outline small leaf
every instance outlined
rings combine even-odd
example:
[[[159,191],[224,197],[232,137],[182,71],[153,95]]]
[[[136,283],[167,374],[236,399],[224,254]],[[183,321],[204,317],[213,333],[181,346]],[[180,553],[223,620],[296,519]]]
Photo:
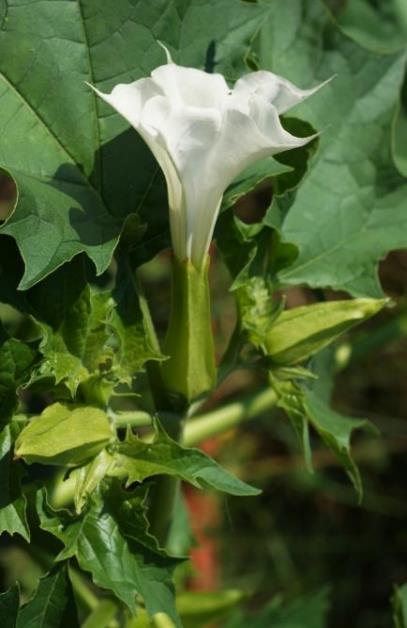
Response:
[[[53,571],[41,579],[39,583],[38,588],[31,600],[21,608],[18,615],[17,628],[79,628],[80,625],[78,621],[75,602],[70,581],[68,577],[66,566],[53,568]]]
[[[5,592],[0,594],[0,621],[2,628],[16,628],[17,623],[17,619],[19,607],[19,590],[17,586],[14,586]]]
[[[351,438],[354,431],[361,429],[377,434],[376,428],[366,419],[358,419],[341,415],[333,410],[323,401],[316,395],[311,392],[305,396],[304,408],[309,421],[325,443],[338,458],[353,484],[360,502],[363,494],[362,484],[359,471],[351,455]]]
[[[274,363],[281,365],[295,364],[306,359],[332,342],[341,334],[379,312],[388,301],[384,299],[354,299],[342,301],[333,301],[303,306],[283,311],[272,325],[265,339],[265,347],[267,354]]]
[[[1,431],[0,438],[0,533],[7,532],[11,535],[18,534],[23,537],[28,542],[30,538],[30,534],[26,516],[26,500],[21,490],[20,482],[22,471],[20,464],[13,461],[13,444],[21,428],[17,422],[12,422]]]
[[[99,486],[101,482],[111,468],[114,462],[113,458],[106,450],[102,450],[90,463],[72,472],[75,476],[75,488],[74,501],[76,512],[80,513],[94,492]]]
[[[115,464],[110,473],[127,479],[127,485],[137,482],[141,482],[146,478],[158,475],[170,475],[178,477],[199,488],[210,487],[234,495],[248,496],[260,494],[259,490],[241,481],[230,474],[212,459],[201,451],[197,449],[183,447],[170,438],[157,423],[157,433],[153,443],[146,443],[135,436],[129,435],[126,441],[119,445],[114,456]]]
[[[38,493],[37,506],[42,528],[55,536],[62,541],[64,547],[57,560],[62,560],[75,556],[81,568],[90,572],[96,585],[110,590],[129,607],[132,612],[136,611],[135,597],[137,593],[143,597],[148,611],[151,616],[159,612],[167,612],[178,628],[180,625],[175,608],[174,591],[171,579],[173,571],[180,561],[167,556],[157,545],[154,538],[148,534],[144,508],[145,493],[122,493],[119,486],[113,485],[103,501],[96,492],[93,496],[91,506],[80,516],[71,517],[66,511],[52,511],[47,504],[43,494]]]
[[[42,414],[30,420],[19,436],[16,442],[16,455],[23,458],[28,463],[38,462],[43,464],[77,466],[98,454],[111,440],[113,435],[108,417],[102,410],[89,406],[70,406],[59,403],[55,403],[47,407]]]

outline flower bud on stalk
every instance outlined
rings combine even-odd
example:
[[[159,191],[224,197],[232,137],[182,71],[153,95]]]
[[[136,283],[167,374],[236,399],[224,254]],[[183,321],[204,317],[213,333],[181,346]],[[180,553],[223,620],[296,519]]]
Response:
[[[170,390],[183,395],[189,400],[210,389],[214,383],[215,373],[208,290],[208,251],[224,192],[236,176],[259,159],[305,145],[316,136],[297,138],[286,131],[281,124],[279,116],[320,89],[321,85],[308,90],[301,90],[287,80],[267,71],[254,72],[239,79],[232,90],[221,74],[210,74],[197,69],[179,66],[173,63],[167,50],[167,63],[155,69],[150,77],[140,79],[132,83],[116,85],[110,94],[105,94],[94,88],[98,95],[117,110],[138,131],[159,163],[167,183],[172,244],[175,258],[173,272],[173,302],[166,345],[170,358],[163,366],[163,376]],[[187,336],[200,332],[199,336],[192,339]],[[192,284],[201,283],[201,287]]]

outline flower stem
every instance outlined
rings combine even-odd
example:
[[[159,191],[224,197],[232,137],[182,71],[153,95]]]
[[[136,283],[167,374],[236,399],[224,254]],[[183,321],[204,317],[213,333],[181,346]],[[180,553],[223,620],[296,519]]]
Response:
[[[194,446],[206,439],[220,434],[238,425],[242,422],[253,418],[270,409],[276,404],[277,398],[276,393],[270,388],[266,388],[246,397],[239,401],[233,402],[213,411],[200,415],[186,423],[183,432],[182,443],[187,446]],[[116,427],[141,427],[152,426],[153,417],[144,411],[116,413],[113,417]],[[169,417],[165,424],[166,428],[174,422],[176,423],[176,418],[171,414],[171,424]],[[159,413],[159,418],[163,421],[166,415]]]
[[[254,418],[260,414],[272,408],[277,403],[277,395],[270,387],[233,403],[232,403],[206,414],[203,414],[192,420],[185,427],[182,443],[187,446],[191,446],[196,445],[208,438],[221,434],[226,431],[235,427],[244,421]]]

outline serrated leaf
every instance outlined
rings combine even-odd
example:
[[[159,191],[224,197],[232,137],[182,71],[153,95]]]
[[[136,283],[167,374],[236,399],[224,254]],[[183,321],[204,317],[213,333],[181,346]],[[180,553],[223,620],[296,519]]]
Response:
[[[266,352],[273,362],[280,365],[288,365],[303,361],[335,340],[343,333],[379,312],[387,302],[385,299],[380,300],[372,299],[351,299],[353,300],[323,302],[290,309],[281,313],[271,326],[264,337],[264,344]]]
[[[19,588],[15,585],[7,591],[0,594],[0,618],[1,624],[3,628],[16,628],[17,617],[18,613],[19,605]]]
[[[99,274],[108,266],[123,224],[129,214],[138,212],[147,226],[145,242],[156,240],[162,245],[162,232],[168,232],[167,202],[163,177],[154,159],[140,138],[126,123],[95,98],[85,80],[108,92],[118,82],[129,82],[148,75],[151,70],[166,61],[157,40],[166,42],[178,63],[223,71],[233,80],[244,70],[243,58],[248,42],[267,11],[266,7],[241,1],[232,4],[227,0],[177,0],[167,5],[163,21],[161,4],[128,4],[127,0],[103,0],[103,9],[97,0],[75,0],[62,6],[37,0],[23,5],[13,5],[0,0],[0,132],[2,139],[0,166],[15,178],[19,194],[16,208],[2,231],[15,238],[26,264],[22,287],[26,289],[83,250],[94,263]],[[217,19],[212,20],[215,8]]]
[[[316,95],[293,111],[321,131],[320,146],[311,163],[309,173],[297,193],[278,200],[282,217],[282,232],[285,241],[293,243],[299,248],[299,256],[291,266],[281,271],[280,281],[290,284],[307,283],[312,286],[330,286],[348,291],[357,296],[382,296],[377,275],[377,263],[388,251],[406,246],[407,221],[405,212],[406,182],[393,165],[391,142],[391,127],[406,65],[406,53],[379,55],[361,48],[340,32],[321,3],[313,0],[294,0],[288,3],[269,1],[270,14],[257,40],[256,51],[262,68],[272,70],[303,86],[313,84],[330,77],[336,77]]]
[[[30,538],[30,534],[26,514],[26,500],[24,495],[22,494],[20,482],[22,474],[22,470],[20,464],[13,461],[13,450],[14,442],[21,429],[17,422],[12,422],[3,429],[0,434],[0,533],[7,532],[11,535],[18,534],[28,542]]]
[[[355,431],[362,430],[377,434],[377,430],[374,425],[365,419],[360,419],[342,415],[331,408],[323,390],[323,386],[311,371],[307,374],[311,377],[299,376],[295,369],[291,373],[289,368],[270,372],[270,382],[278,397],[277,405],[285,411],[290,419],[303,447],[305,459],[308,470],[312,472],[312,453],[309,434],[309,426],[313,427],[325,444],[338,459],[353,484],[360,502],[363,495],[362,483],[358,468],[351,455],[351,439]],[[328,377],[325,369],[321,379]],[[323,368],[328,368],[326,363]]]
[[[135,594],[143,596],[148,611],[151,616],[160,612],[166,612],[178,627],[180,626],[175,608],[173,586],[171,581],[172,573],[179,561],[169,557],[157,547],[154,538],[148,534],[143,504],[143,499],[133,494],[122,494],[119,487],[113,486],[110,496],[105,496],[104,501],[98,496],[94,494],[91,507],[80,516],[72,517],[65,511],[52,511],[47,505],[43,495],[38,495],[37,506],[42,528],[60,539],[65,546],[58,557],[59,561],[75,556],[81,568],[91,573],[96,585],[110,590],[129,607],[132,612],[136,611]]]
[[[111,369],[114,352],[109,343],[109,334],[105,324],[110,307],[109,301],[110,293],[93,293],[87,284],[83,260],[77,258],[54,273],[29,291],[28,298],[32,312],[42,331],[42,340],[40,344],[40,350],[44,357],[33,376],[33,381],[50,378],[54,379],[56,385],[63,383],[73,397],[81,384],[92,378],[99,378]]]
[[[260,491],[234,477],[203,452],[197,449],[183,447],[169,437],[157,423],[157,431],[153,443],[146,443],[135,436],[129,435],[126,441],[119,445],[114,455],[115,463],[111,473],[127,479],[127,485],[136,482],[140,482],[149,477],[160,475],[169,475],[178,477],[199,488],[210,487],[234,495],[258,495]]]
[[[40,579],[38,587],[32,599],[20,609],[18,616],[17,628],[79,628],[80,625],[77,616],[76,607],[71,585],[68,576],[66,566],[55,567],[48,575]]]
[[[108,417],[103,411],[98,408],[89,406],[70,406],[59,403],[54,403],[46,408],[40,415],[31,419],[23,429],[16,441],[15,452],[17,456],[22,458],[28,463],[38,462],[44,464],[67,466],[78,466],[98,454],[109,442],[112,438],[113,434]]]
[[[112,299],[107,322],[109,329],[115,340],[115,352],[116,374],[120,381],[130,384],[133,375],[142,369],[147,360],[160,360],[164,358],[161,353],[145,299],[138,285],[137,280],[125,251],[118,258],[118,268],[116,280],[116,286],[112,293]]]
[[[342,415],[332,409],[322,400],[316,395],[311,392],[306,394],[304,402],[304,408],[309,421],[314,428],[331,451],[336,455],[350,479],[356,491],[359,501],[362,499],[363,491],[360,473],[351,455],[351,439],[354,432],[361,429],[377,434],[375,427],[367,419],[358,419]]]

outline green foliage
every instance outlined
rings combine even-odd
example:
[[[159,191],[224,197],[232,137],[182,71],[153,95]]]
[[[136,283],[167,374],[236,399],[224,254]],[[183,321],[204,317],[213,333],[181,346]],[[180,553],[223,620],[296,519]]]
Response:
[[[16,456],[23,458],[28,463],[38,462],[45,464],[76,466],[92,458],[107,445],[113,436],[109,420],[106,414],[98,408],[87,406],[71,406],[55,403],[47,407],[42,414],[31,419],[18,436],[15,447]]]
[[[179,560],[167,556],[164,551],[159,549],[154,538],[148,533],[146,520],[143,507],[144,493],[123,493],[117,485],[102,500],[100,494],[94,494],[91,505],[81,516],[73,516],[65,511],[52,511],[46,503],[43,493],[38,495],[37,506],[42,528],[55,536],[62,541],[64,548],[58,556],[58,560],[64,560],[74,556],[83,570],[91,573],[94,581],[99,586],[110,590],[134,612],[136,611],[135,594],[143,596],[149,615],[165,611],[179,627],[174,600],[174,591],[171,579],[172,573]]]
[[[18,534],[29,542],[30,535],[26,514],[26,499],[21,490],[21,486],[20,482],[22,474],[22,470],[20,464],[14,461],[13,457],[14,442],[20,431],[21,427],[15,420],[1,431],[0,436],[0,533],[6,532],[11,535]]]
[[[66,566],[62,565],[54,568],[52,572],[47,575],[40,580],[38,588],[33,597],[28,603],[21,608],[18,614],[17,624],[16,628],[54,628],[57,626],[61,628],[79,628],[80,625],[78,621],[72,587],[68,575]]]
[[[119,445],[114,455],[114,464],[110,472],[127,479],[127,485],[137,482],[156,475],[174,475],[186,481],[199,488],[210,487],[234,495],[258,495],[260,491],[242,482],[231,475],[208,456],[198,449],[184,448],[169,437],[158,423],[156,439],[151,443],[146,443],[135,437],[129,436],[125,442]]]
[[[345,416],[330,408],[334,369],[323,349],[352,327],[377,313],[385,305],[376,266],[389,251],[406,246],[406,153],[403,136],[406,119],[406,12],[400,0],[379,4],[370,0],[343,3],[315,0],[176,0],[145,3],[128,0],[12,3],[0,0],[0,167],[16,185],[15,206],[0,229],[0,305],[6,303],[11,322],[0,320],[0,532],[21,537],[19,544],[33,540],[33,554],[51,568],[29,600],[20,607],[17,586],[0,595],[0,617],[5,628],[96,627],[115,620],[130,628],[166,625],[193,627],[225,619],[227,628],[323,628],[326,624],[327,592],[305,597],[286,605],[276,598],[258,614],[232,610],[243,598],[241,591],[175,594],[174,571],[185,559],[174,558],[190,550],[191,534],[180,488],[181,482],[244,497],[261,492],[233,476],[201,450],[182,447],[182,426],[200,406],[185,404],[215,389],[216,377],[207,274],[199,275],[187,261],[174,269],[173,310],[163,352],[160,347],[162,321],[149,311],[136,268],[169,246],[167,198],[162,172],[140,137],[84,84],[86,80],[107,93],[115,84],[142,78],[165,60],[158,41],[164,42],[178,63],[224,73],[230,84],[250,68],[270,69],[306,88],[332,77],[331,82],[282,121],[286,129],[301,137],[319,133],[318,138],[303,148],[260,161],[240,174],[225,193],[216,232],[217,245],[230,274],[238,321],[219,371],[219,380],[236,368],[248,369],[270,382],[268,404],[237,404],[237,415],[209,410],[208,429],[217,434],[275,404],[286,411],[302,443],[308,467],[312,468],[311,427],[336,457],[362,498],[361,476],[350,451],[354,431],[373,429],[369,421]],[[362,298],[324,302],[285,310],[284,286],[304,284],[312,288],[332,287]],[[233,205],[261,184],[272,194],[271,204],[245,222],[233,214]],[[65,561],[78,565],[92,603],[77,616],[78,591],[73,592]],[[405,586],[393,596],[396,628],[405,627]],[[162,540],[159,524],[172,518],[171,534]],[[121,411],[130,417],[126,435],[120,421]],[[47,503],[44,487],[49,487],[50,502],[65,506],[59,510]],[[152,423],[137,423],[135,408]]]
[[[3,328],[0,320],[0,426],[5,425],[11,417],[17,406],[17,389],[29,379],[29,368],[33,365],[35,353],[25,343],[9,337]]]
[[[363,49],[339,31],[320,2],[312,0],[295,0],[289,3],[269,1],[270,13],[254,45],[259,65],[287,77],[301,85],[309,85],[334,76],[330,84],[308,101],[296,108],[295,113],[308,121],[321,132],[319,149],[311,161],[308,174],[296,194],[286,193],[273,199],[273,212],[280,214],[283,239],[294,244],[300,249],[294,264],[280,271],[280,280],[287,284],[306,283],[314,287],[329,286],[362,296],[381,296],[381,291],[377,277],[377,262],[390,250],[406,246],[405,202],[406,184],[394,165],[392,151],[392,123],[406,65],[405,51],[382,55]]]
[[[217,20],[213,21],[213,1],[178,0],[170,5],[163,21],[161,5],[128,5],[126,0],[104,0],[102,12],[96,0],[77,1],[61,6],[38,1],[22,6],[10,6],[2,0],[0,6],[2,36],[0,40],[0,90],[2,106],[2,148],[0,166],[13,176],[19,191],[18,202],[3,231],[16,239],[26,265],[21,287],[27,288],[82,251],[86,252],[100,274],[109,264],[122,227],[128,216],[137,212],[147,224],[146,239],[156,238],[167,230],[167,216],[155,209],[167,205],[163,178],[154,160],[140,138],[120,119],[99,102],[85,82],[89,82],[107,92],[118,82],[128,82],[144,76],[164,61],[164,53],[155,40],[166,42],[178,62],[200,67],[213,63],[208,48],[211,41],[217,41],[215,54],[218,68],[233,77],[243,69],[242,59],[246,44],[265,14],[265,8],[241,2],[236,6],[225,0],[217,2]],[[25,69],[34,49],[36,57],[28,75]],[[17,58],[13,53],[17,47],[20,52]]]
[[[13,586],[12,588],[5,592],[0,594],[0,617],[2,624],[5,628],[16,628],[16,624],[19,606],[19,591],[17,586]]]

